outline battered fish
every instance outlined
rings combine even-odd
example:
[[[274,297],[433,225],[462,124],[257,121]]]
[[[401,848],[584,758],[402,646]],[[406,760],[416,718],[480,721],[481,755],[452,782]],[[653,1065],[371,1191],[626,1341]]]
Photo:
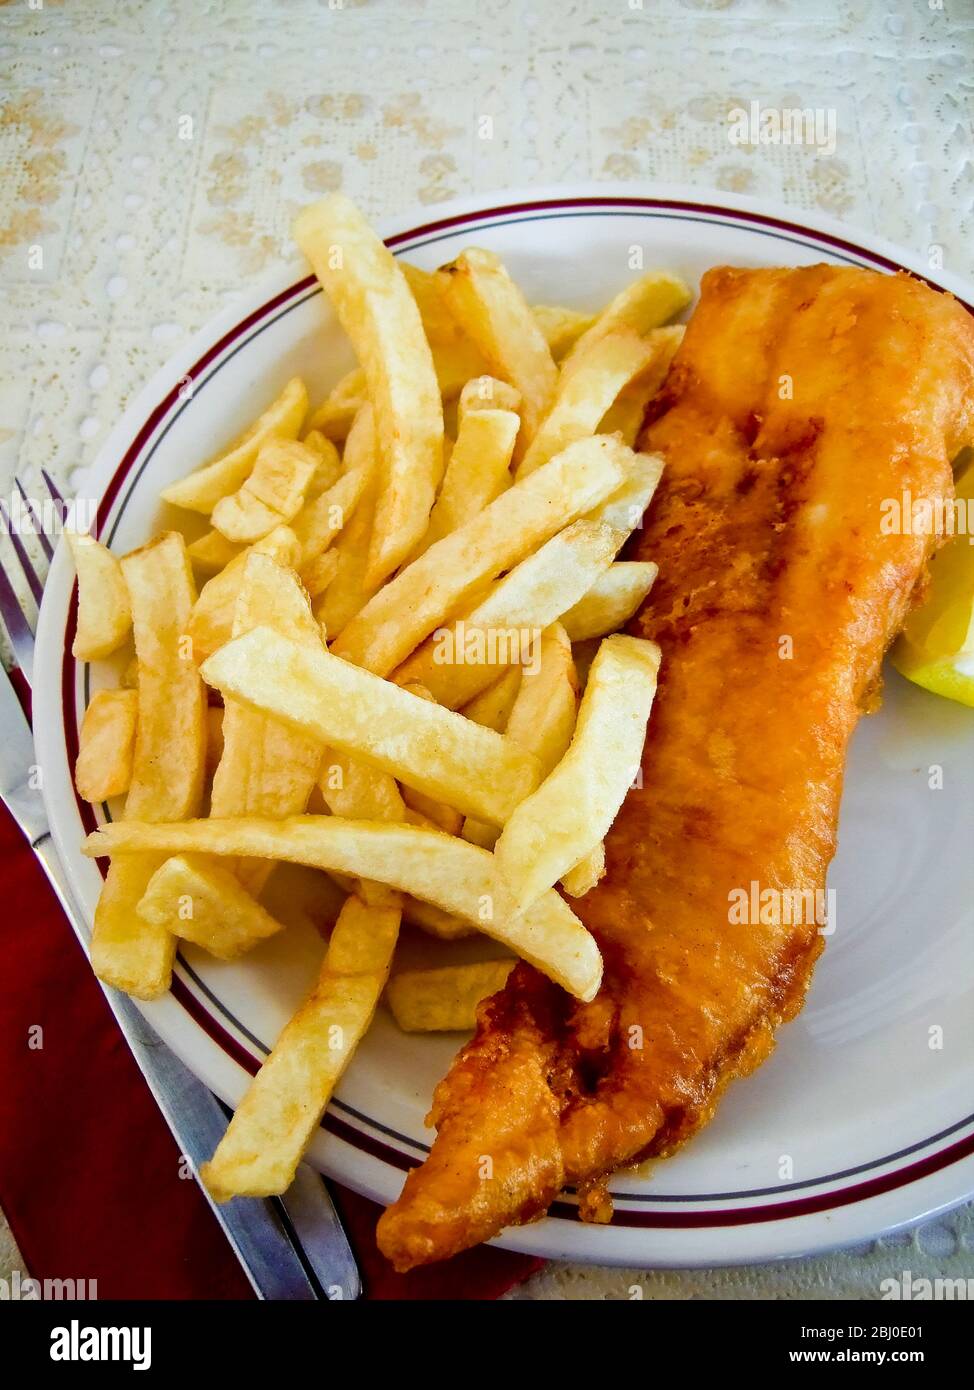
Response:
[[[610,1211],[603,1180],[619,1166],[673,1151],[709,1119],[726,1084],[768,1057],[777,1026],[799,1011],[824,937],[811,913],[778,912],[774,921],[741,922],[731,908],[740,891],[821,892],[833,852],[846,748],[859,716],[875,698],[883,655],[921,586],[935,538],[880,533],[883,498],[951,496],[951,458],[974,437],[974,321],[957,302],[906,277],[816,265],[799,270],[713,270],[704,277],[701,298],[664,388],[651,409],[641,446],[664,453],[667,467],[634,553],[661,566],[650,600],[629,630],[660,643],[663,655],[659,690],[644,751],[642,786],[631,792],[607,839],[607,875],[597,889],[573,905],[595,935],[605,958],[604,988],[591,1004],[579,1004],[524,963],[480,1010],[478,1031],[436,1090],[430,1119],[439,1131],[431,1153],[378,1224],[379,1245],[399,1270],[439,1259],[542,1214],[566,1184],[579,1188],[583,1217],[604,1220]]]

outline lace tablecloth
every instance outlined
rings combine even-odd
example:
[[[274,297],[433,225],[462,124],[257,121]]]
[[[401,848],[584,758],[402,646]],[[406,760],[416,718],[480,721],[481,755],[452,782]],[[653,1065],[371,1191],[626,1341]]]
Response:
[[[43,466],[70,489],[133,394],[183,340],[259,273],[292,253],[288,230],[295,209],[321,192],[342,187],[375,216],[488,189],[588,179],[665,180],[782,199],[797,208],[830,213],[901,243],[962,275],[974,272],[974,7],[969,0],[680,0],[490,0],[74,0],[0,0],[0,490],[8,496],[14,473],[30,484]],[[649,1297],[876,1296],[888,1274],[974,1275],[974,1218],[968,1209],[914,1233],[845,1254],[763,1268],[645,1274],[552,1266],[517,1294],[521,1297],[627,1297],[634,1283]],[[731,146],[726,113],[756,100],[764,107],[817,108],[835,113],[836,149],[828,159],[810,145]]]

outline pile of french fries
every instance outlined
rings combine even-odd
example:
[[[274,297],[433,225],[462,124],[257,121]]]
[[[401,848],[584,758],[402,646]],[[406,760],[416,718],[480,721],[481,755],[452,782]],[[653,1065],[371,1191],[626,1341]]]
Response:
[[[645,406],[664,378],[683,329],[662,326],[690,300],[684,283],[660,271],[636,278],[597,315],[529,304],[496,255],[472,248],[433,274],[397,263],[351,202],[336,194],[301,212],[294,230],[361,363],[312,411],[304,383],[295,378],[224,454],[163,491],[177,524],[121,559],[88,535],[69,535],[80,587],[75,657],[98,662],[115,653],[122,684],[94,695],[83,721],[75,782],[91,803],[125,795],[124,813],[85,841],[86,854],[111,858],[94,923],[91,952],[98,977],[144,1000],[167,990],[178,941],[233,959],[298,920],[331,926],[318,978],[254,1081],[202,1176],[216,1198],[279,1193],[286,1188],[383,993],[404,1030],[466,1029],[520,956],[583,1001],[599,991],[602,964],[596,944],[569,904],[593,888],[605,870],[603,839],[638,771],[660,656],[654,644],[619,633],[653,585],[655,565],[615,558],[640,520],[660,477],[661,459],[633,451]],[[508,948],[510,958],[390,974],[402,920],[438,938],[481,933]]]

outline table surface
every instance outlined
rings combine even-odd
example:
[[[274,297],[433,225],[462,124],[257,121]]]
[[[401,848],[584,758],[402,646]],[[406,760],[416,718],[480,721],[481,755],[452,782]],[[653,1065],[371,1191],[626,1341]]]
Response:
[[[45,466],[66,489],[76,486],[108,431],[135,393],[180,344],[254,276],[293,255],[288,229],[296,208],[328,190],[343,188],[373,217],[491,189],[592,179],[666,181],[771,198],[881,234],[964,276],[974,274],[974,3],[965,0],[838,0],[810,5],[804,0],[430,0],[9,0],[0,2],[0,491],[7,497],[15,475],[30,484]],[[916,1275],[974,1275],[974,1209],[968,1208],[929,1226],[843,1254],[766,1267],[650,1273],[552,1265],[513,1296],[538,1298],[627,1298],[634,1283],[649,1297],[878,1297],[880,1279],[908,1268]],[[764,107],[820,108],[836,113],[835,153],[798,145],[731,146],[726,113],[756,100]]]

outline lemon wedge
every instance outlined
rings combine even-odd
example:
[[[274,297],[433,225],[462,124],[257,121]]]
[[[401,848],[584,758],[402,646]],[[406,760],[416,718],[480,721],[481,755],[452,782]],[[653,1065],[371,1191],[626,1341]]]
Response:
[[[974,531],[968,526],[947,543],[931,561],[931,580],[926,602],[911,614],[891,654],[893,664],[906,678],[938,695],[974,707]],[[970,463],[956,483],[956,497],[965,501],[969,522],[974,516],[974,463]]]

